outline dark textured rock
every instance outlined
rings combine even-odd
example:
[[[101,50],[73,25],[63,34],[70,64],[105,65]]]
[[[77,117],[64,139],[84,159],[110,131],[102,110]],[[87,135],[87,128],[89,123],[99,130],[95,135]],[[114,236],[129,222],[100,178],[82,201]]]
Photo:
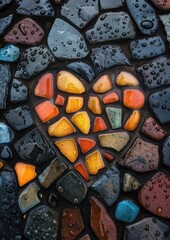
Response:
[[[167,36],[167,40],[170,44],[170,14],[165,14],[167,15],[161,15],[160,18],[164,26]]]
[[[155,59],[149,63],[145,63],[145,64],[137,68],[137,72],[138,72],[142,75],[145,86],[152,89],[153,88],[155,88],[168,85],[169,83],[170,85],[170,59],[168,59],[165,57],[160,57]]]
[[[56,195],[52,193],[51,193],[48,198],[48,203],[50,206],[51,207],[56,208],[56,207],[58,203],[58,199]]]
[[[135,0],[126,0],[126,3],[129,11],[132,17],[137,25],[139,29],[143,34],[152,35],[155,33],[158,27],[158,21],[154,8],[145,0],[139,0],[141,1]]]
[[[163,164],[169,167],[170,167],[170,136],[167,138],[166,139],[163,144],[162,151],[162,160]]]
[[[120,189],[120,179],[119,170],[113,166],[108,170],[95,182],[93,184],[91,187],[92,187],[92,189],[100,193],[101,196],[107,205],[110,206],[116,201],[119,195]]]
[[[137,190],[140,186],[140,184],[137,179],[130,174],[126,173],[125,173],[123,177],[123,191],[125,192],[129,192]]]
[[[0,35],[2,35],[4,33],[11,23],[13,16],[13,14],[11,14],[5,17],[1,18],[0,19]]]
[[[160,217],[166,218],[170,219],[170,199],[169,201],[170,195],[170,179],[165,174],[161,172],[157,172],[143,187],[140,191],[138,195],[138,199],[141,205],[148,211]]]
[[[158,56],[164,53],[165,51],[165,46],[163,41],[161,37],[157,36],[155,37],[154,37],[143,39],[132,41],[130,45],[130,49],[132,54],[132,58],[135,60],[147,59],[150,58]]]
[[[27,100],[28,96],[28,89],[26,85],[24,84],[23,83],[23,82],[16,79],[13,79],[13,80],[10,93],[10,101],[14,103],[23,102],[25,102]]]
[[[5,113],[4,116],[7,121],[9,125],[18,131],[22,130],[35,125],[35,123],[30,110],[28,106],[29,105],[25,105],[25,106],[14,108],[16,109],[12,109]]]
[[[70,172],[64,176],[57,182],[56,187],[58,191],[61,195],[62,196],[73,204],[78,204],[82,202],[86,196],[87,192],[87,187],[84,183],[79,177],[77,177],[79,176],[72,171]]]
[[[151,0],[155,6],[162,10],[170,10],[170,4],[169,0]]]
[[[166,240],[170,239],[170,227],[162,222],[155,218],[144,218],[144,219],[131,225],[125,227],[124,239],[129,240],[144,240],[142,239],[149,240],[154,240],[152,239],[159,240]]]
[[[0,159],[8,160],[13,158],[13,154],[11,150],[8,146],[4,146],[0,148]]]
[[[41,133],[40,133],[38,129],[33,129],[33,130],[29,132],[17,141],[14,145],[14,147],[16,151],[21,158],[22,159],[31,161],[31,163],[35,163],[40,164],[51,159],[51,158],[55,156],[55,154],[53,150],[48,143]]]
[[[112,9],[117,8],[122,6],[122,0],[106,0],[108,1],[104,0],[100,0],[100,4],[102,9]]]
[[[59,216],[58,212],[52,209],[45,205],[41,205],[35,208],[29,213],[25,228],[25,236],[29,239],[36,239],[53,240],[57,239],[57,235],[59,222]]]
[[[98,4],[98,0],[90,0],[86,1],[82,0],[70,0],[62,6],[61,11],[61,15],[65,17],[78,27],[81,28],[82,28],[96,16],[99,12]]]
[[[13,141],[14,135],[13,131],[12,130],[9,126],[2,122],[0,122],[0,145],[5,144],[11,143]]]
[[[0,3],[0,9],[4,8],[5,7],[10,4],[12,0],[1,0]]]
[[[135,32],[130,18],[128,14],[124,12],[118,12],[114,13],[112,12],[108,12],[110,13],[105,13],[100,16],[97,21],[93,28],[89,30],[86,32],[86,36],[89,42],[92,43],[96,43],[120,39],[131,39],[135,37]]]
[[[6,101],[8,94],[8,85],[11,79],[11,76],[10,67],[11,66],[7,65],[0,64],[0,77],[1,75],[0,80],[0,109],[5,109],[6,107]]]
[[[87,234],[85,235],[78,240],[91,240],[90,236]]]
[[[160,122],[162,124],[170,122],[170,88],[167,88],[160,91],[154,93],[150,95],[149,100],[150,107],[152,111],[155,115],[156,117]]]
[[[91,58],[95,67],[95,68],[98,73],[103,71],[111,67],[119,65],[131,65],[128,60],[123,51],[119,46],[113,45],[105,45],[98,48],[96,48],[92,49],[92,53]]]
[[[147,142],[139,138],[138,137],[132,146],[127,152],[124,159],[121,160],[117,163],[121,166],[126,167],[133,170],[137,172],[145,172],[155,170],[158,168],[159,162],[159,157],[158,146],[154,144]]]
[[[40,46],[38,46],[26,49],[22,54],[19,62],[17,65],[17,69],[15,75],[16,78],[20,78],[27,79],[32,77],[38,74],[47,68],[50,64],[54,62],[54,58],[50,51],[49,52],[48,48],[42,45]]]
[[[62,229],[61,233],[62,237],[62,240],[74,240],[84,229],[84,224],[82,218],[81,213],[79,208],[71,208],[69,209],[64,209],[62,215]]]

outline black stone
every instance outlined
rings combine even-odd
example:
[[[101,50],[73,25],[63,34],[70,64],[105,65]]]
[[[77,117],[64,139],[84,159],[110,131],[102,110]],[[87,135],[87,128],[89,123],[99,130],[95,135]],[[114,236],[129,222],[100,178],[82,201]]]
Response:
[[[8,65],[4,65],[0,64],[0,109],[5,109],[6,107],[6,101],[8,94],[8,85],[11,79],[11,77],[10,66]]]
[[[13,16],[13,14],[7,16],[6,17],[0,18],[0,35],[2,35],[4,33],[11,23]]]
[[[14,158],[13,157],[13,155],[11,150],[8,146],[4,146],[0,148],[0,158],[6,160]]]
[[[162,160],[163,164],[169,167],[170,167],[170,136],[164,141],[162,149]]]
[[[52,193],[51,193],[48,198],[48,203],[50,206],[51,207],[56,208],[56,207],[58,203],[58,199],[56,195]]]
[[[102,10],[107,9],[117,8],[122,6],[122,0],[106,0],[108,1],[104,0],[100,0],[101,9],[104,9]]]
[[[28,96],[28,89],[26,85],[24,84],[23,83],[23,82],[16,79],[13,79],[13,80],[10,93],[10,101],[14,103],[23,102],[25,102],[27,100]]]
[[[1,0],[0,3],[0,9],[4,8],[5,7],[10,4],[12,0]]]

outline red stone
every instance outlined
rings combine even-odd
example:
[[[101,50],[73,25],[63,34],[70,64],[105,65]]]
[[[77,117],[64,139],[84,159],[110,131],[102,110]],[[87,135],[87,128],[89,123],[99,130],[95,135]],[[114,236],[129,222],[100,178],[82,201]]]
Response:
[[[162,172],[158,172],[146,183],[139,193],[138,198],[141,205],[148,211],[160,217],[166,218],[170,219],[170,178],[163,173]]]
[[[86,153],[95,147],[96,143],[96,141],[92,139],[86,138],[78,138],[77,141],[80,146],[81,150],[81,151],[84,155]]]
[[[140,108],[144,107],[145,99],[145,97],[142,91],[134,89],[127,89],[123,91],[123,102],[126,107],[133,109],[142,109]]]
[[[91,226],[93,231],[99,240],[117,240],[117,232],[115,224],[109,215],[104,207],[96,198],[92,197],[91,197],[90,201],[91,205]]]
[[[156,7],[162,10],[170,10],[170,1],[168,0],[151,0]]]
[[[50,120],[59,114],[59,111],[57,107],[52,104],[51,103],[50,101],[46,101],[41,103],[35,107],[35,110],[41,121],[44,123]]]
[[[102,120],[104,119],[100,117],[96,117],[94,123],[93,132],[98,132],[102,131],[107,130],[107,126],[104,120]]]
[[[103,155],[105,159],[109,161],[113,161],[115,158],[116,157],[111,154],[107,152],[104,152]]]
[[[55,103],[56,105],[63,106],[65,101],[65,99],[62,95],[58,94],[56,98]]]
[[[34,94],[37,96],[47,98],[52,98],[54,94],[53,78],[53,74],[49,73],[44,74],[41,78],[40,78],[36,87],[34,91]]]
[[[103,103],[106,104],[114,103],[118,101],[119,101],[119,97],[117,93],[116,92],[112,92],[108,94],[103,97]]]
[[[78,173],[79,171],[79,174],[83,177],[85,181],[89,181],[89,175],[84,165],[80,162],[78,164],[77,162],[74,166],[74,168],[75,168]]]

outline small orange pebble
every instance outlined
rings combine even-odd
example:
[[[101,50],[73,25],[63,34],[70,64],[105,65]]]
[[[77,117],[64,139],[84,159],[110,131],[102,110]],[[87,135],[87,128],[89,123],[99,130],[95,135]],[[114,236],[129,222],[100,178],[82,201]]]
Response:
[[[104,168],[105,166],[104,162],[100,153],[97,149],[96,151],[95,151],[87,156],[85,159],[85,164],[89,173],[93,175],[97,174],[99,171],[99,170]]]
[[[114,103],[119,101],[119,97],[117,93],[113,91],[113,92],[110,93],[103,97],[103,103],[106,104]]]
[[[88,102],[88,108],[95,114],[102,114],[102,110],[99,98],[95,96],[90,96]]]
[[[145,102],[145,97],[142,91],[134,89],[127,89],[123,91],[123,102],[126,107],[133,109],[139,109],[143,107]]]
[[[109,161],[113,161],[115,158],[116,157],[111,154],[107,152],[104,152],[103,155],[105,159]]]
[[[134,110],[126,122],[124,126],[124,129],[128,131],[134,131],[137,127],[140,121],[141,117],[140,111],[136,110]]]
[[[80,163],[75,164],[74,167],[79,174],[83,177],[85,181],[89,181],[90,177],[89,179],[89,175],[85,167],[82,163],[78,162]]]
[[[79,111],[83,106],[84,101],[83,97],[71,96],[68,98],[68,101],[66,107],[66,113],[73,113]]]
[[[138,80],[134,77],[131,73],[122,71],[116,78],[116,82],[118,86],[138,86],[139,84]]]
[[[0,164],[0,171],[3,167],[4,165],[1,161]]]
[[[62,95],[58,94],[56,98],[55,103],[56,105],[63,106],[65,101],[65,99]]]
[[[77,141],[80,146],[80,147],[82,154],[85,154],[86,153],[95,147],[96,143],[96,141],[92,139],[86,138],[78,138]]]
[[[34,179],[37,175],[35,171],[35,166],[28,164],[26,164],[22,162],[17,162],[15,166],[15,170],[17,175],[19,186],[22,186]]]
[[[112,89],[112,83],[111,79],[109,75],[105,75],[101,76],[93,86],[92,88],[95,93],[104,93]]]
[[[94,123],[93,132],[98,132],[102,131],[107,130],[107,126],[103,118],[99,117],[96,117]]]
[[[44,123],[48,121],[53,118],[59,114],[59,111],[57,107],[56,108],[53,104],[52,105],[50,101],[46,101],[41,103],[35,107],[35,110],[41,121]]]
[[[47,73],[45,74],[40,78],[36,87],[34,91],[34,94],[37,96],[47,98],[52,98],[54,94],[53,77],[53,75],[51,73]]]

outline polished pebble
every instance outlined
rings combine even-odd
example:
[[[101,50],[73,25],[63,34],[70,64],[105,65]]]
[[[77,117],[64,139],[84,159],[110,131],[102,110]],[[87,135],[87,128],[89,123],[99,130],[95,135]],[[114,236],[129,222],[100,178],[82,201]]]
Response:
[[[112,128],[112,129],[116,129],[121,127],[122,125],[122,109],[118,108],[106,107],[106,113],[109,121]]]
[[[13,154],[9,146],[2,146],[0,149],[0,159],[9,160],[13,158]]]
[[[103,118],[99,117],[96,117],[94,121],[94,123],[93,130],[91,131],[95,132],[99,132],[107,130],[108,128]]]
[[[35,107],[35,110],[38,116],[43,123],[47,122],[54,118],[55,117],[59,114],[59,109],[55,106],[53,104],[52,105],[50,101],[45,101],[41,103]]]
[[[14,138],[14,134],[12,130],[9,126],[2,122],[0,122],[0,145],[5,144],[11,143],[12,142]]]
[[[90,179],[89,173],[88,173],[86,168],[83,163],[79,162],[75,164],[74,163],[74,167],[77,172],[81,175],[81,178],[82,176],[84,180],[88,182]]]
[[[2,18],[0,18],[0,35],[2,35],[7,29],[10,25],[12,21],[13,17],[13,14],[11,14]]]
[[[82,154],[84,154],[88,152],[96,146],[96,141],[94,139],[86,138],[78,138],[77,141],[80,147]]]
[[[101,9],[103,10],[108,9],[112,9],[121,7],[123,3],[122,4],[122,0],[110,0],[104,1],[106,0],[100,0]]]
[[[17,47],[11,44],[9,44],[2,48],[0,48],[0,61],[7,62],[14,62],[18,60],[20,53],[20,49]]]
[[[54,84],[53,82],[54,78],[52,73],[45,73],[47,74],[43,74],[41,78],[39,78],[38,82],[34,90],[34,94],[39,97],[48,98],[52,98],[54,94]]]
[[[13,79],[10,91],[10,101],[11,103],[15,103],[26,102],[28,98],[28,88],[23,82],[16,79]]]
[[[125,89],[123,92],[123,103],[125,107],[132,109],[140,109],[144,107],[145,101],[145,97],[144,93],[140,90],[136,89]]]
[[[123,71],[119,73],[116,78],[116,84],[119,86],[138,86],[139,84],[139,82],[135,76],[128,72]]]
[[[135,177],[128,173],[125,173],[123,177],[123,186],[122,190],[125,192],[129,192],[137,190],[140,186],[141,185],[137,179]]]
[[[141,118],[141,114],[139,110],[134,110],[129,117],[126,122],[123,128],[125,128],[123,129],[131,132],[135,131],[137,127],[140,122]]]
[[[90,96],[88,102],[88,107],[91,112],[96,115],[98,115],[102,114],[102,109],[100,99],[98,96]]]
[[[95,83],[92,87],[93,91],[96,93],[102,94],[107,92],[111,90],[112,90],[113,86],[112,85],[112,81],[109,75],[104,75],[100,77]]]
[[[96,175],[99,171],[105,167],[105,164],[102,157],[100,152],[97,150],[93,152],[86,156],[85,160],[85,164],[88,171],[91,175]]]
[[[86,135],[88,134],[90,130],[91,122],[88,112],[84,111],[80,111],[82,112],[77,112],[76,114],[72,116],[71,120],[74,124],[82,133]]]
[[[0,82],[0,109],[5,109],[6,107],[7,98],[8,94],[9,82],[10,84],[11,76],[10,65],[2,64],[0,64],[0,77],[1,75]]]
[[[170,167],[170,136],[168,136],[165,140],[163,144],[162,151],[162,160],[163,164],[169,167]]]
[[[69,96],[68,99],[66,107],[66,113],[73,113],[78,111],[83,107],[84,103],[84,99],[83,97],[73,96]]]

